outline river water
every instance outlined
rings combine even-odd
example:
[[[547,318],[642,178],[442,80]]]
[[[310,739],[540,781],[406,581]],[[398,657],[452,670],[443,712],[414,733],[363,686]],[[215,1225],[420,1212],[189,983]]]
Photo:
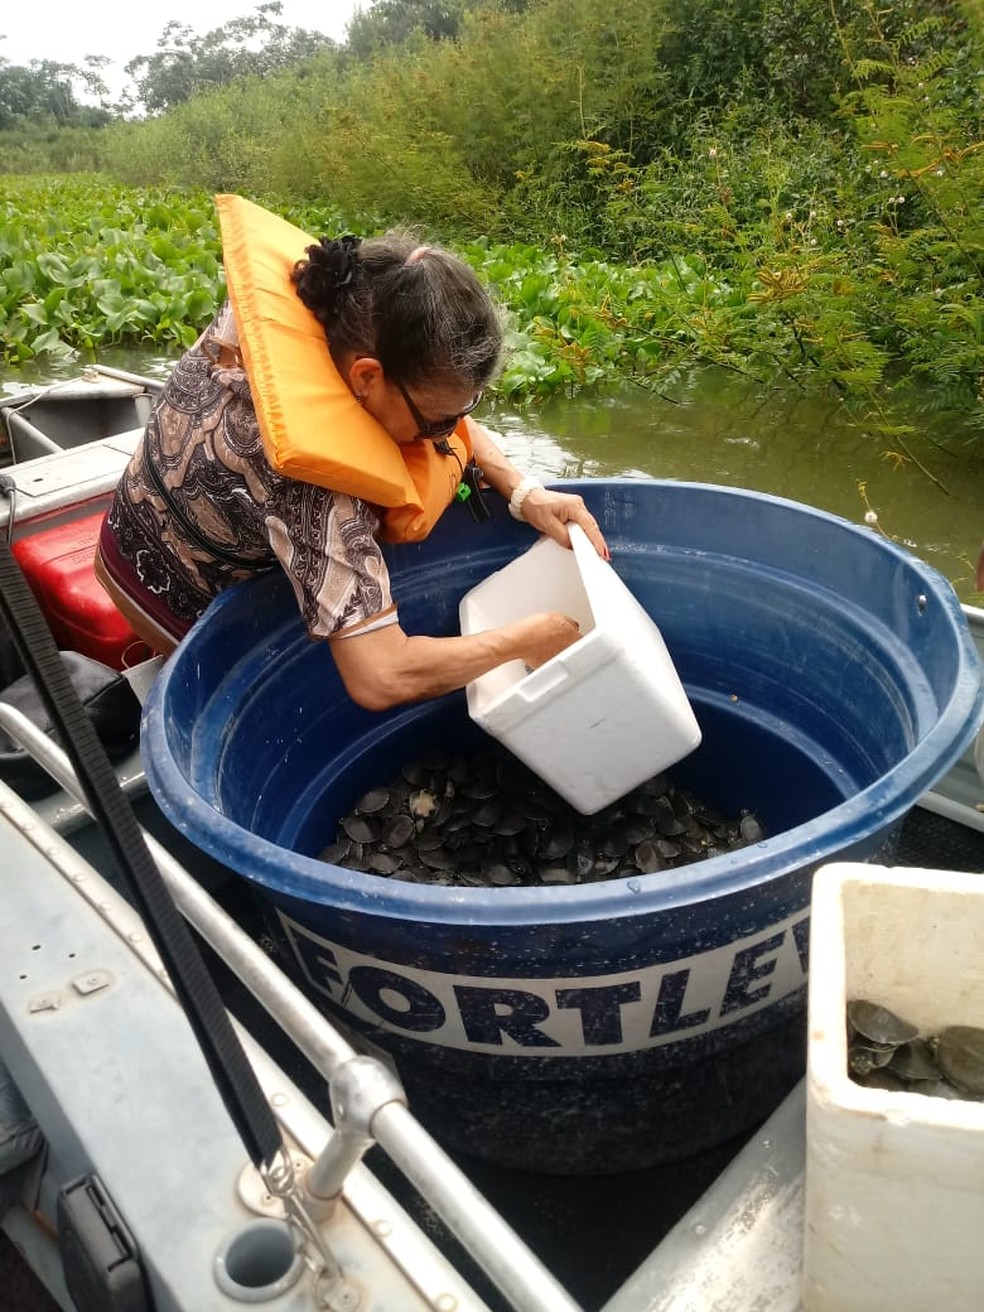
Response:
[[[631,387],[606,398],[553,401],[541,408],[489,414],[484,421],[499,432],[509,456],[543,476],[650,476],[742,487],[793,499],[861,523],[872,511],[878,520],[871,531],[882,532],[926,561],[949,579],[963,602],[982,604],[974,582],[975,562],[984,534],[984,460],[971,429],[938,419],[904,440],[909,454],[855,421],[838,401],[806,396],[789,388],[765,392],[732,375],[704,370],[680,403],[672,403]]]
[[[975,589],[974,566],[984,534],[984,439],[965,424],[939,416],[916,424],[917,434],[904,437],[905,449],[858,421],[837,398],[812,396],[789,386],[766,389],[735,374],[706,368],[667,399],[630,384],[604,396],[586,395],[520,407],[485,406],[479,416],[500,438],[505,451],[525,470],[546,478],[622,476],[648,476],[742,487],[786,497],[833,512],[860,524],[872,511],[878,519],[871,531],[882,532],[926,561],[950,580],[961,601],[979,605],[984,599]],[[165,376],[173,360],[157,353],[109,349],[98,356],[101,363],[157,377]],[[0,381],[50,381],[77,373],[79,362],[32,366],[0,374]],[[892,413],[893,397],[885,397],[886,411]]]

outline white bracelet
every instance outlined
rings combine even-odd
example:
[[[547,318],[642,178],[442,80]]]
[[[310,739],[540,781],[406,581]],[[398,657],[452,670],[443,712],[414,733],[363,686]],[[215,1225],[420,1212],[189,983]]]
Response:
[[[508,506],[510,514],[516,519],[521,521],[525,520],[522,508],[529,493],[535,489],[543,489],[543,483],[534,476],[525,476],[512,491]]]

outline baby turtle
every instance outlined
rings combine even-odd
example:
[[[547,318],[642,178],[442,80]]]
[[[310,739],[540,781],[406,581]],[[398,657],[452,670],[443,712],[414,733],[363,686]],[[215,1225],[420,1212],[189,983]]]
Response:
[[[382,841],[386,847],[391,849],[403,847],[417,831],[413,818],[408,814],[404,813],[395,815],[382,832]]]
[[[848,1043],[848,1070],[853,1079],[867,1087],[917,1093],[946,1098],[984,1100],[984,1028],[959,1025],[945,1027],[938,1035],[922,1036],[917,1027],[883,1006],[864,999],[853,999],[847,1005]]]
[[[376,788],[368,791],[356,802],[355,811],[363,816],[376,814],[384,809],[390,801],[391,794],[389,789]]]
[[[941,1071],[935,1056],[933,1045],[924,1039],[916,1038],[901,1045],[892,1052],[889,1065],[893,1072],[907,1082],[938,1081],[941,1075]]]
[[[910,1041],[918,1036],[918,1028],[897,1016],[887,1008],[864,999],[855,999],[847,1003],[847,1018],[852,1031],[872,1044],[894,1048]]]
[[[346,835],[355,842],[362,844],[369,844],[375,841],[377,836],[375,828],[358,813],[345,817],[342,826]]]
[[[866,1076],[875,1070],[889,1065],[895,1052],[891,1047],[880,1048],[867,1046],[860,1043],[853,1043],[850,1047],[848,1057],[849,1070],[853,1076]]]
[[[984,1096],[984,1028],[958,1025],[946,1027],[939,1035],[936,1045],[936,1059],[943,1076],[958,1089],[975,1097]]]
[[[746,809],[729,818],[661,772],[592,817],[579,814],[515,757],[496,744],[469,756],[435,747],[419,758],[403,763],[396,778],[364,791],[339,824],[335,842],[324,848],[322,858],[358,870],[407,881],[487,887],[525,885],[560,886],[651,875],[741,848],[764,831],[758,818]]]
[[[898,1051],[917,1038],[918,1030],[887,1008],[865,999],[852,999],[847,1006],[848,1036],[848,1070],[852,1077],[870,1084],[870,1078],[875,1071],[889,1066]],[[896,1075],[902,1079],[901,1072],[895,1071]]]

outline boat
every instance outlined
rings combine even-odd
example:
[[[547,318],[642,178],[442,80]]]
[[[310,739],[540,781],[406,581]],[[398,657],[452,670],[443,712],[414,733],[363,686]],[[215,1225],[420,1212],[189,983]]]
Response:
[[[761,1125],[682,1160],[582,1178],[504,1169],[445,1150],[414,1114],[391,1062],[338,1025],[279,968],[265,930],[222,863],[193,843],[152,796],[136,742],[114,755],[111,773],[140,826],[163,885],[195,932],[239,1043],[286,1146],[274,1169],[257,1170],[180,1007],[156,937],[124,891],[105,832],[92,822],[93,801],[68,753],[13,707],[0,705],[0,729],[57,782],[40,797],[0,782],[6,894],[0,910],[5,956],[0,1008],[0,1103],[9,1132],[0,1145],[0,1225],[59,1307],[74,1312],[151,1308],[193,1312],[257,1303],[272,1309],[572,1312],[592,1308],[610,1312],[795,1312],[800,1307],[806,1090],[799,1080]],[[21,389],[0,398],[6,534],[13,544],[100,516],[138,438],[160,383],[120,371],[95,367],[67,384]],[[900,862],[929,868],[981,869],[984,862],[984,791],[972,740],[956,762],[919,797],[901,824]],[[124,677],[140,702],[161,688],[161,662],[153,657],[128,667]],[[961,607],[978,653],[984,654],[984,610]]]

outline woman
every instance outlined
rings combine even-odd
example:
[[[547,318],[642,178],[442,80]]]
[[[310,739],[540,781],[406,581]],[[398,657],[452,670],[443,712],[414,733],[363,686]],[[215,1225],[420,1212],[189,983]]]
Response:
[[[400,626],[378,540],[413,541],[426,534],[453,496],[471,458],[516,517],[569,546],[567,522],[580,523],[601,556],[608,557],[603,535],[580,497],[548,490],[516,469],[470,415],[498,366],[503,334],[494,307],[471,270],[448,253],[395,233],[362,242],[350,237],[314,242],[299,230],[238,196],[219,196],[218,200],[229,301],[171,374],[104,522],[96,563],[97,576],[138,633],[158,651],[169,652],[221,589],[279,563],[291,580],[309,635],[327,641],[345,687],[356,703],[374,711],[457,689],[500,663],[519,658],[535,668],[578,638],[577,624],[563,614],[543,612],[476,635],[440,638],[407,635]]]

